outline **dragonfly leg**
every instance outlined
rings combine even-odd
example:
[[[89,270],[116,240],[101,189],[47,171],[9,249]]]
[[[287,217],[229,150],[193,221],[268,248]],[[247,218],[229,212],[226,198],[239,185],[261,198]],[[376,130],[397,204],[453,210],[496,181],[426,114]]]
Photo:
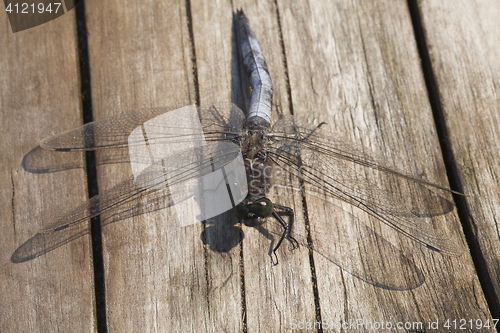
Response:
[[[273,215],[278,221],[283,228],[284,229],[282,234],[277,244],[274,248],[273,251],[274,255],[276,258],[276,264],[277,262],[277,257],[276,252],[277,250],[281,245],[285,237],[290,241],[293,247],[292,250],[296,249],[299,245],[296,239],[291,235],[293,224],[293,210],[287,207],[279,206],[275,207],[280,209],[291,215],[291,219],[288,225],[284,221],[279,214],[275,211],[273,211]]]
[[[281,214],[286,215],[290,217],[290,221],[287,225],[281,218],[281,222],[277,217],[277,219],[280,223],[286,229],[287,233],[286,238],[291,242],[293,246],[292,250],[293,250],[299,247],[299,244],[297,240],[292,236],[294,221],[294,214],[292,209],[288,207],[274,204],[274,208],[275,208],[281,211]],[[280,218],[279,213],[276,213]]]

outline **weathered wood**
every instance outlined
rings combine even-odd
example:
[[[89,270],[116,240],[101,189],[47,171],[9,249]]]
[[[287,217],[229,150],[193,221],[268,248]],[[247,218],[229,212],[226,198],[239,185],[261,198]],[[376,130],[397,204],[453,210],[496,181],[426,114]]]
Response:
[[[416,175],[424,176],[431,182],[446,185],[446,178],[433,119],[426,92],[406,1],[370,1],[326,3],[322,4],[304,1],[291,3],[282,1],[279,6],[295,116],[316,123],[326,121],[330,130],[336,135],[360,142],[386,157],[387,162]],[[448,257],[433,252],[401,235],[349,205],[341,205],[344,209],[333,211],[320,200],[307,196],[307,205],[312,228],[323,227],[332,234],[332,242],[339,242],[338,251],[356,254],[361,250],[360,258],[339,255],[345,262],[338,262],[343,271],[315,253],[314,259],[322,319],[335,322],[362,320],[374,322],[421,322],[425,325],[438,319],[441,326],[447,319],[488,319],[488,310],[461,232],[460,222],[455,212],[437,217],[436,233],[447,235],[450,242],[460,246],[460,257]],[[381,240],[373,236],[371,232],[356,221],[346,221],[346,211],[358,218],[378,234],[390,242],[417,266],[413,274],[405,272],[394,248],[381,246]],[[367,276],[375,275],[374,283],[387,284],[387,289],[374,287],[350,274],[352,267],[348,260],[358,260],[359,270]],[[424,281],[414,274],[420,270]],[[363,326],[360,331],[371,331],[369,327]]]
[[[57,172],[30,172],[22,165],[23,159],[43,138],[81,124],[77,47],[74,11],[48,23],[19,33],[12,33],[5,14],[0,15],[0,110],[2,133],[0,144],[2,155],[0,161],[1,215],[1,282],[0,331],[5,332],[89,332],[95,329],[93,270],[91,256],[90,239],[83,224],[78,237],[67,244],[66,233],[57,233],[44,237],[36,234],[38,230],[49,225],[56,212],[60,212],[75,206],[87,198],[86,181],[82,154],[43,154],[46,165],[58,166],[70,164],[79,168]]]
[[[240,262],[241,244],[240,240],[241,236],[240,229],[236,226],[237,222],[231,210],[207,223],[204,233],[206,240],[206,275],[208,286],[206,297],[210,305],[208,309],[209,323],[208,327],[198,327],[199,330],[215,332],[232,331],[242,331],[244,326],[244,295],[242,295],[242,268]],[[232,10],[230,1],[223,1],[219,3],[202,1],[191,1],[191,14],[198,83],[201,105],[210,105],[216,102],[229,101],[234,94],[233,72],[235,64],[235,50],[232,38],[233,31],[232,20]]]
[[[307,248],[302,247],[291,252],[291,244],[286,240],[277,253],[279,265],[273,266],[269,254],[279,238],[275,234],[272,242],[264,232],[273,230],[271,224],[275,218],[269,218],[262,230],[244,227],[245,237],[243,244],[243,255],[247,327],[249,331],[282,331],[289,328],[290,321],[294,319],[304,321],[310,318],[315,318],[314,296]],[[251,27],[260,43],[270,73],[274,91],[273,106],[273,121],[277,120],[279,115],[286,115],[290,113],[290,108],[287,91],[287,81],[278,19],[275,4],[271,2],[251,3],[241,1],[234,3],[235,9],[241,8],[247,16]],[[269,192],[269,197],[274,203],[293,208],[297,212],[295,230],[304,232],[300,221],[301,214],[300,194],[289,189],[276,186]],[[280,168],[274,167],[273,175],[283,175],[287,181],[292,178],[288,175],[284,175]],[[292,180],[297,189],[298,185],[297,180]],[[274,232],[282,232],[279,228]]]
[[[193,331],[210,325],[208,315],[207,282],[205,267],[205,250],[199,237],[204,227],[200,224],[180,229],[179,223],[182,219],[182,211],[178,219],[170,210],[156,210],[110,223],[116,216],[114,211],[100,217],[105,225],[102,230],[105,271],[107,321],[109,330],[118,332],[147,331],[171,332],[178,331]],[[99,119],[130,110],[146,107],[195,104],[195,94],[191,48],[185,1],[162,2],[148,1],[129,2],[125,5],[119,1],[91,1],[86,4],[86,9],[94,118]],[[131,176],[129,165],[105,165],[98,168],[99,192],[103,191]],[[144,200],[127,205],[133,210],[139,205],[144,204]],[[97,156],[102,159],[105,153]]]
[[[271,224],[260,230],[237,225],[231,211],[205,224],[180,227],[184,211],[165,209],[150,197],[102,215],[107,322],[109,331],[286,331],[300,322],[352,323],[361,320],[372,323],[421,322],[425,331],[429,322],[439,320],[440,330],[446,319],[489,319],[488,309],[470,258],[455,211],[434,218],[436,234],[447,235],[460,251],[460,257],[451,257],[432,252],[348,204],[335,201],[331,196],[307,192],[304,200],[294,179],[295,188],[275,186],[269,195],[274,202],[294,209],[295,232],[303,245],[292,252],[287,241],[278,251],[279,264],[273,267],[268,253],[272,245]],[[231,13],[242,7],[266,57],[274,89],[273,117],[293,112],[297,119],[314,123],[327,122],[326,129],[338,137],[362,143],[398,168],[446,187],[446,177],[419,60],[406,1],[310,2],[211,2],[199,1],[182,2],[128,1],[86,2],[86,8],[94,119],[144,107],[194,104],[198,98],[202,105],[231,100],[244,109],[248,101],[247,81],[239,63]],[[3,330],[88,331],[94,328],[88,238],[82,237],[39,258],[20,265],[30,265],[29,272],[9,262],[13,250],[41,226],[39,222],[20,223],[38,216],[33,214],[54,202],[71,208],[84,199],[85,187],[81,170],[39,175],[26,174],[19,166],[20,159],[41,137],[78,126],[78,115],[75,43],[71,36],[51,40],[49,31],[64,31],[54,21],[44,33],[34,35],[34,29],[0,40],[10,55],[18,44],[43,52],[45,64],[63,63],[64,73],[51,71],[50,82],[41,81],[36,94],[23,86],[34,75],[28,66],[33,57],[2,57],[1,69],[14,67],[0,76],[8,90],[2,89],[2,123],[8,136],[2,138],[2,149],[12,153],[2,160],[2,213],[7,224],[5,236],[2,294],[8,295],[2,323]],[[493,87],[497,78],[480,64],[497,64],[490,36],[474,44],[475,29],[487,30],[486,26],[467,24],[452,40],[466,49],[455,59],[452,51],[438,52],[443,44],[441,22],[462,27],[461,22],[434,16],[456,10],[456,17],[474,15],[466,6],[444,10],[425,3],[421,6],[439,82],[451,138],[464,178],[475,221],[494,221],[495,215],[479,204],[479,190],[488,189],[490,210],[494,213],[494,186],[484,179],[496,179],[496,169],[483,166],[495,157],[495,131],[456,137],[462,119],[480,129],[498,121],[494,111],[486,115],[488,105],[495,105],[493,88],[477,90],[485,76]],[[131,176],[129,165],[102,165],[97,166],[100,193]],[[457,98],[448,82],[468,82],[453,72],[458,64],[477,77],[473,87],[461,86],[462,91]],[[325,233],[327,242],[315,244],[316,253],[304,247],[307,222],[312,233]],[[29,127],[16,117],[28,119],[36,106],[47,116]],[[25,101],[13,96],[22,88],[27,96],[40,96]],[[48,59],[51,50],[71,50],[53,58]],[[479,185],[472,184],[468,175],[481,175]],[[355,327],[360,331],[377,331],[368,325]],[[479,61],[472,56],[474,49],[482,50]],[[494,277],[494,244],[490,264]],[[98,153],[98,161],[105,161],[107,153]],[[28,292],[22,292],[22,283],[31,286]],[[472,146],[477,156],[464,153]],[[22,295],[32,296],[30,300],[18,301]],[[72,92],[59,97],[70,86]],[[33,183],[39,188],[33,196]],[[32,279],[42,275],[43,281]]]
[[[500,296],[500,243],[498,238],[500,195],[500,167],[498,160],[500,153],[499,137],[500,119],[498,92],[500,63],[499,37],[500,25],[498,18],[500,14],[500,4],[496,1],[483,0],[474,2],[462,1],[451,3],[423,1],[418,1],[422,14],[422,22],[425,32],[433,70],[437,81],[439,95],[453,153],[462,185],[466,194],[472,234],[479,246],[477,255],[481,256],[485,266],[481,267],[489,276],[493,290],[489,291],[496,300],[498,308]]]

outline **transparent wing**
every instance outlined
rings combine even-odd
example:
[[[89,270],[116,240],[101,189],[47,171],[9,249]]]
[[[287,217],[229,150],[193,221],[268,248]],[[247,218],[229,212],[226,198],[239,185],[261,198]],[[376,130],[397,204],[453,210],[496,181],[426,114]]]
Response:
[[[409,290],[420,286],[425,280],[424,275],[412,260],[359,219],[335,204],[328,203],[330,209],[335,210],[337,216],[341,216],[346,223],[337,223],[321,227],[322,223],[312,223],[307,233],[305,228],[294,225],[292,235],[301,247],[309,248],[318,255],[352,275],[366,282],[378,287],[391,290]],[[281,236],[283,229],[275,219],[270,219],[264,227],[273,234],[275,239]],[[280,248],[281,252],[278,257],[293,255],[293,251],[290,251],[286,241]],[[367,255],[365,248],[375,249],[379,251],[378,255]],[[360,242],[346,240],[358,239]]]
[[[433,250],[450,255],[456,255],[455,246],[451,245],[448,239],[437,236],[432,225],[434,217],[445,214],[453,210],[454,205],[447,199],[422,184],[451,192],[453,191],[394,170],[382,164],[358,147],[338,140],[319,128],[307,125],[299,124],[291,117],[278,122],[272,129],[273,144],[269,152],[270,159],[283,170],[294,175],[334,197],[356,206],[414,240],[423,244]]]
[[[187,180],[208,174],[226,165],[235,159],[240,152],[237,145],[225,142],[212,142],[206,146],[194,148],[183,152],[183,159],[177,158],[167,160],[161,160],[144,169],[137,177],[129,179],[106,191],[99,195],[92,198],[58,219],[53,224],[41,231],[42,234],[61,230],[92,217],[96,216],[108,210],[131,201],[151,192],[167,189],[166,195],[172,194],[168,190],[172,185],[179,184]]]
[[[11,257],[12,263],[19,263],[31,260],[47,253],[84,235],[89,233],[89,225],[84,223],[69,223],[70,220],[68,216],[74,216],[78,214],[67,214],[67,218],[61,221],[61,226],[52,230],[40,231],[17,248]],[[105,226],[112,223],[121,221],[129,218],[146,214],[168,208],[190,197],[189,193],[179,188],[173,190],[170,188],[165,188],[161,190],[150,191],[132,204],[123,204],[110,209],[106,213],[101,216],[101,226]],[[66,220],[66,225],[63,224]]]
[[[168,108],[164,107],[135,110],[93,122],[78,128],[45,139],[40,142],[40,146],[45,149],[63,151],[86,150],[93,150],[107,148],[115,148],[133,145],[143,145],[147,142],[152,143],[198,142],[203,140],[210,141],[231,139],[235,134],[240,132],[244,117],[242,111],[232,103],[221,103],[203,107],[190,106],[178,108]],[[144,133],[144,137],[136,136],[130,136],[135,130]]]
[[[393,167],[384,163],[384,157],[377,157],[366,147],[361,146],[354,143],[341,140],[321,128],[322,127],[303,123],[297,120],[292,116],[285,116],[273,125],[270,136],[274,138],[283,151],[289,147],[313,150],[319,154],[323,154],[360,165],[385,172],[426,185],[459,195],[463,194],[442,186],[428,182],[426,180],[398,171]]]

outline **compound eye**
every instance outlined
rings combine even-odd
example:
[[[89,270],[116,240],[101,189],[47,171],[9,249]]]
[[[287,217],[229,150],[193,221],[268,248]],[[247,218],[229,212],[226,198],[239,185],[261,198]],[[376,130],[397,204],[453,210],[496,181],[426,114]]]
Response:
[[[274,208],[272,202],[268,199],[264,197],[255,201],[249,206],[248,210],[253,213],[257,216],[260,217],[265,218],[271,215],[273,211]]]

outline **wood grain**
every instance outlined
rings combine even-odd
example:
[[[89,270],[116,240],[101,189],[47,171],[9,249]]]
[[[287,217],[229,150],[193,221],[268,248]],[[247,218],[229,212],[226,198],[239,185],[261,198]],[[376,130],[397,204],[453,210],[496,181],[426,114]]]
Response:
[[[151,211],[107,224],[102,230],[105,267],[106,309],[108,329],[116,332],[151,331],[191,331],[201,327],[209,327],[206,272],[204,267],[205,251],[199,236],[204,229],[201,224],[180,229],[179,223],[182,219],[182,211],[178,218],[169,210],[156,210],[155,205]],[[90,1],[86,6],[94,117],[99,119],[130,110],[148,107],[195,104],[196,100],[193,74],[192,51],[185,3],[181,1],[160,2],[156,1],[132,1],[125,5],[119,1]],[[99,192],[104,191],[131,176],[130,165],[104,165],[98,168]],[[127,206],[136,212],[145,201],[138,201]],[[114,218],[115,212],[100,216],[105,225],[108,220]],[[98,159],[105,158],[105,154],[98,154]]]
[[[5,332],[30,332],[73,331],[88,332],[94,330],[94,292],[90,240],[83,224],[78,237],[68,244],[65,233],[58,233],[44,237],[36,234],[38,230],[49,225],[57,214],[75,206],[87,198],[86,181],[82,154],[43,154],[46,165],[58,166],[68,164],[80,167],[60,172],[28,172],[22,165],[24,157],[44,138],[67,129],[81,125],[77,46],[74,11],[51,22],[19,33],[12,33],[6,15],[0,15],[1,28],[0,37],[0,109],[2,134],[0,141],[2,156],[0,160],[1,204],[1,281],[0,331]]]
[[[499,85],[500,53],[498,49],[500,23],[497,18],[500,13],[500,3],[493,1],[459,1],[453,5],[422,1],[418,2],[422,15],[422,24],[424,28],[432,65],[436,80],[450,142],[461,183],[466,194],[471,233],[478,246],[477,255],[485,262],[481,267],[491,284],[490,296],[496,300],[497,312],[500,296],[500,267],[499,263],[500,243],[498,237],[500,195],[498,191],[500,184],[500,167],[498,161],[500,155],[499,134],[500,123],[499,102],[497,89]]]
[[[362,143],[376,152],[385,156],[386,162],[415,175],[423,175],[431,182],[446,185],[446,177],[420,65],[406,1],[366,1],[323,4],[303,1],[292,3],[284,2],[279,4],[295,116],[317,124],[325,120],[330,130],[338,136]],[[309,221],[332,234],[332,242],[340,242],[338,249],[354,255],[339,255],[339,269],[320,256],[314,257],[322,318],[339,322],[358,319],[375,322],[421,322],[425,324],[437,318],[441,321],[466,318],[487,320],[487,306],[482,295],[475,292],[479,286],[471,259],[466,248],[458,218],[455,212],[440,216],[436,233],[447,235],[452,242],[461,246],[461,257],[449,257],[434,253],[398,234],[349,205],[341,204],[340,214],[325,206],[324,201],[307,197]],[[401,253],[414,263],[425,279],[422,284],[413,285],[418,279],[415,274],[405,275]],[[374,287],[365,282],[375,274],[374,282],[386,285],[387,289]],[[379,236],[390,242],[400,253],[390,246],[382,246]],[[353,271],[363,273],[360,279],[352,275]],[[357,261],[361,268],[356,269],[350,260]],[[365,226],[355,221],[353,217],[365,222]],[[371,239],[373,235],[366,226],[379,235]],[[394,291],[390,289],[404,289],[405,284],[409,290]],[[365,326],[362,331],[371,331]],[[350,213],[348,220],[345,211]]]
[[[265,232],[273,231],[271,223],[275,222],[271,217],[262,229],[244,227],[245,237],[243,244],[243,256],[247,327],[249,331],[282,331],[293,318],[302,321],[315,317],[314,298],[308,252],[304,247],[291,251],[291,244],[286,240],[277,253],[278,265],[273,266],[269,254],[279,237],[275,234],[271,236]],[[280,47],[281,39],[275,4],[268,2],[235,2],[235,9],[243,9],[260,44],[268,66],[274,90],[273,107],[273,121],[277,120],[279,115],[286,115],[290,113],[290,107],[287,92],[287,80],[283,54]],[[300,205],[300,195],[288,188],[282,188],[275,186],[270,193],[269,198],[275,203],[289,207],[293,207],[296,212]],[[276,166],[273,171],[274,175],[282,174]],[[297,231],[302,230],[303,226],[299,223],[295,225]],[[245,75],[243,74],[242,87],[245,87]],[[284,175],[286,179],[290,181],[289,175]],[[282,232],[279,228],[273,232]],[[295,181],[296,189],[299,182]],[[248,100],[245,106],[249,105]]]
[[[208,310],[209,324],[207,328],[199,328],[203,330],[216,332],[229,331],[242,331],[244,326],[244,317],[242,287],[242,268],[240,263],[241,243],[241,229],[234,225],[238,222],[230,211],[206,223],[204,234],[206,241],[206,275],[208,286],[206,297],[209,304]],[[191,10],[192,26],[200,101],[201,105],[209,105],[222,101],[231,101],[231,96],[235,94],[232,89],[234,61],[234,44],[232,40],[232,13],[230,1],[223,1],[219,3],[200,1],[191,1]]]
[[[366,323],[421,323],[426,331],[430,321],[439,321],[440,329],[447,319],[489,319],[489,311],[463,236],[456,210],[432,218],[436,235],[444,235],[458,248],[460,256],[445,256],[425,248],[354,207],[322,193],[307,191],[303,197],[297,180],[278,172],[282,176],[269,195],[274,202],[294,209],[294,229],[301,246],[293,251],[287,241],[277,252],[279,264],[273,267],[269,252],[277,238],[272,220],[261,229],[240,226],[230,211],[203,224],[181,226],[186,214],[182,209],[163,209],[166,204],[153,195],[102,215],[107,330],[123,332],[240,331],[288,331],[300,323],[349,324],[363,319]],[[335,137],[360,144],[398,169],[447,187],[445,169],[406,1],[200,1],[86,1],[86,16],[94,119],[100,119],[137,108],[162,106],[208,105],[220,101],[232,101],[245,110],[249,96],[248,83],[238,57],[232,17],[236,9],[243,9],[265,55],[274,88],[273,120],[291,113],[301,121],[322,126]],[[88,236],[79,238],[36,259],[15,265],[9,260],[14,250],[40,227],[40,212],[54,205],[72,207],[86,198],[83,169],[32,175],[21,169],[20,160],[41,138],[79,125],[76,45],[73,21],[56,21],[15,35],[2,33],[1,81],[2,147],[2,212],[4,227],[2,285],[2,331],[90,331],[95,328]],[[498,114],[495,110],[498,58],[495,14],[498,8],[483,0],[477,7],[463,1],[453,6],[420,1],[422,16],[453,150],[477,232],[493,282],[497,273],[495,231],[498,169],[496,165]],[[99,152],[98,157],[98,185],[101,193],[131,176],[130,167],[123,163],[107,164],[109,153]],[[403,187],[398,203],[413,199]],[[314,250],[308,250],[307,230],[311,232]],[[376,331],[367,324],[355,327],[359,331]],[[76,154],[71,165],[82,166],[81,156]]]

